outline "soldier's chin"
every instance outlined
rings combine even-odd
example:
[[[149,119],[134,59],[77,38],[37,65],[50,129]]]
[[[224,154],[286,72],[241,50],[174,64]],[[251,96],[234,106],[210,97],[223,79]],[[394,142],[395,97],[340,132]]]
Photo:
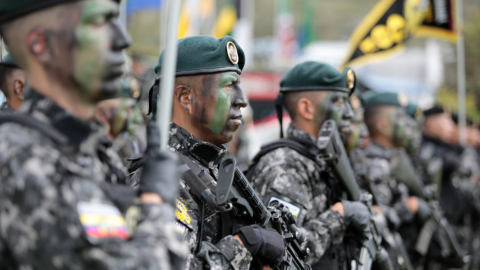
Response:
[[[99,101],[112,98],[116,96],[119,91],[121,84],[119,79],[114,79],[110,80],[106,80],[102,82],[101,90],[99,95],[98,98]]]

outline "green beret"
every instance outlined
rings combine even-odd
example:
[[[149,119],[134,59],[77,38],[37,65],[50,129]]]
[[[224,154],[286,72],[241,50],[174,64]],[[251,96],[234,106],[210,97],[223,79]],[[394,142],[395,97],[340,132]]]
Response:
[[[352,69],[346,67],[342,74],[335,68],[329,64],[318,62],[307,61],[297,65],[284,74],[280,83],[280,92],[301,91],[343,91],[351,94],[354,90],[356,86],[356,79],[355,74]]]
[[[186,76],[217,73],[233,71],[241,74],[245,63],[245,56],[242,49],[232,37],[228,36],[219,39],[209,36],[192,36],[178,40],[178,50],[177,57],[176,76]],[[162,51],[157,64],[154,69],[155,73],[159,76],[156,77],[160,79],[164,51]]]
[[[59,4],[75,2],[80,0],[0,0],[0,24],[7,22],[40,10],[54,6]],[[111,0],[118,3],[121,1],[119,0]]]
[[[6,66],[14,68],[16,68],[20,69],[20,68],[16,62],[15,62],[10,53],[9,53],[5,55],[5,56],[0,63],[1,66]]]
[[[362,94],[362,103],[365,108],[372,106],[383,105],[388,105],[401,107],[406,108],[409,102],[408,98],[405,93],[383,92],[369,91]]]

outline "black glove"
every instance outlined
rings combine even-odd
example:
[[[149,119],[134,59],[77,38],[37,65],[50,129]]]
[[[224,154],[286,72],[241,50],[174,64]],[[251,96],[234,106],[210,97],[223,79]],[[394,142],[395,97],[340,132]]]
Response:
[[[384,213],[388,223],[389,228],[393,230],[397,230],[400,227],[401,223],[400,217],[398,215],[395,209],[388,206],[383,205],[381,206],[380,206]]]
[[[355,229],[365,233],[370,231],[371,215],[368,208],[364,203],[355,201],[351,201],[341,200],[344,207],[344,213],[345,223],[347,227],[351,225]]]
[[[422,199],[421,199],[417,197],[418,203],[417,217],[419,218],[422,223],[426,222],[431,216],[432,214],[429,204]]]
[[[261,260],[263,264],[268,265],[273,268],[278,267],[282,261],[283,257],[285,254],[285,246],[283,241],[283,237],[274,230],[270,230],[264,229],[255,224],[250,226],[246,226],[239,229],[238,234],[243,243],[246,248],[251,254],[253,256],[255,256]]]
[[[147,123],[147,147],[143,163],[143,169],[139,186],[139,192],[150,192],[155,193],[161,196],[164,202],[168,203],[174,206],[179,192],[178,160],[175,154],[167,150],[160,151],[160,138],[159,129],[154,120]]]

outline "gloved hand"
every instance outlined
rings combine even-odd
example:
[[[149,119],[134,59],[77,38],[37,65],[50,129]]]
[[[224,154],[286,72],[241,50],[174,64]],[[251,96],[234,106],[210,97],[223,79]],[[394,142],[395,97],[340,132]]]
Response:
[[[430,209],[430,207],[428,203],[422,199],[417,197],[418,203],[417,217],[419,218],[422,223],[425,222],[431,217],[432,213]]]
[[[246,226],[239,229],[238,235],[242,241],[247,250],[251,253],[252,256],[255,256],[261,260],[264,264],[268,265],[273,268],[278,267],[282,261],[283,257],[285,253],[285,246],[283,241],[283,237],[274,230],[270,230],[264,229],[255,224],[250,226]]]
[[[341,200],[344,207],[344,213],[345,223],[347,227],[351,225],[355,229],[365,233],[370,231],[370,221],[371,215],[368,208],[364,203],[355,201],[351,201]]]
[[[389,228],[393,230],[397,230],[399,227],[401,223],[400,217],[398,215],[395,209],[392,208],[388,206],[382,205],[381,207],[384,213],[388,223]]]
[[[160,151],[160,133],[155,121],[150,120],[147,124],[147,147],[144,158],[143,165],[143,169],[140,181],[139,188],[139,193],[148,192],[155,193],[162,197],[163,201],[174,206],[179,192],[178,160],[175,154],[167,150]]]

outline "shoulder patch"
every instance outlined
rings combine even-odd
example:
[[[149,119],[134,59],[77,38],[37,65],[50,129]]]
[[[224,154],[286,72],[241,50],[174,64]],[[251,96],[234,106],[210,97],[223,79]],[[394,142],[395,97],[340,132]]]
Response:
[[[112,205],[100,203],[84,202],[79,202],[77,205],[77,210],[79,214],[80,221],[83,226],[85,233],[92,238],[115,238],[128,239],[129,235],[127,225],[125,220],[118,209]]]
[[[191,223],[191,219],[188,213],[187,209],[184,204],[177,199],[176,201],[176,205],[175,214],[178,220],[184,223],[190,224]]]
[[[271,197],[269,204],[275,201],[277,201],[282,204],[288,207],[288,208],[292,214],[293,215],[297,217],[298,217],[299,214],[301,210],[300,208],[294,205],[283,200],[279,199],[275,197]]]

